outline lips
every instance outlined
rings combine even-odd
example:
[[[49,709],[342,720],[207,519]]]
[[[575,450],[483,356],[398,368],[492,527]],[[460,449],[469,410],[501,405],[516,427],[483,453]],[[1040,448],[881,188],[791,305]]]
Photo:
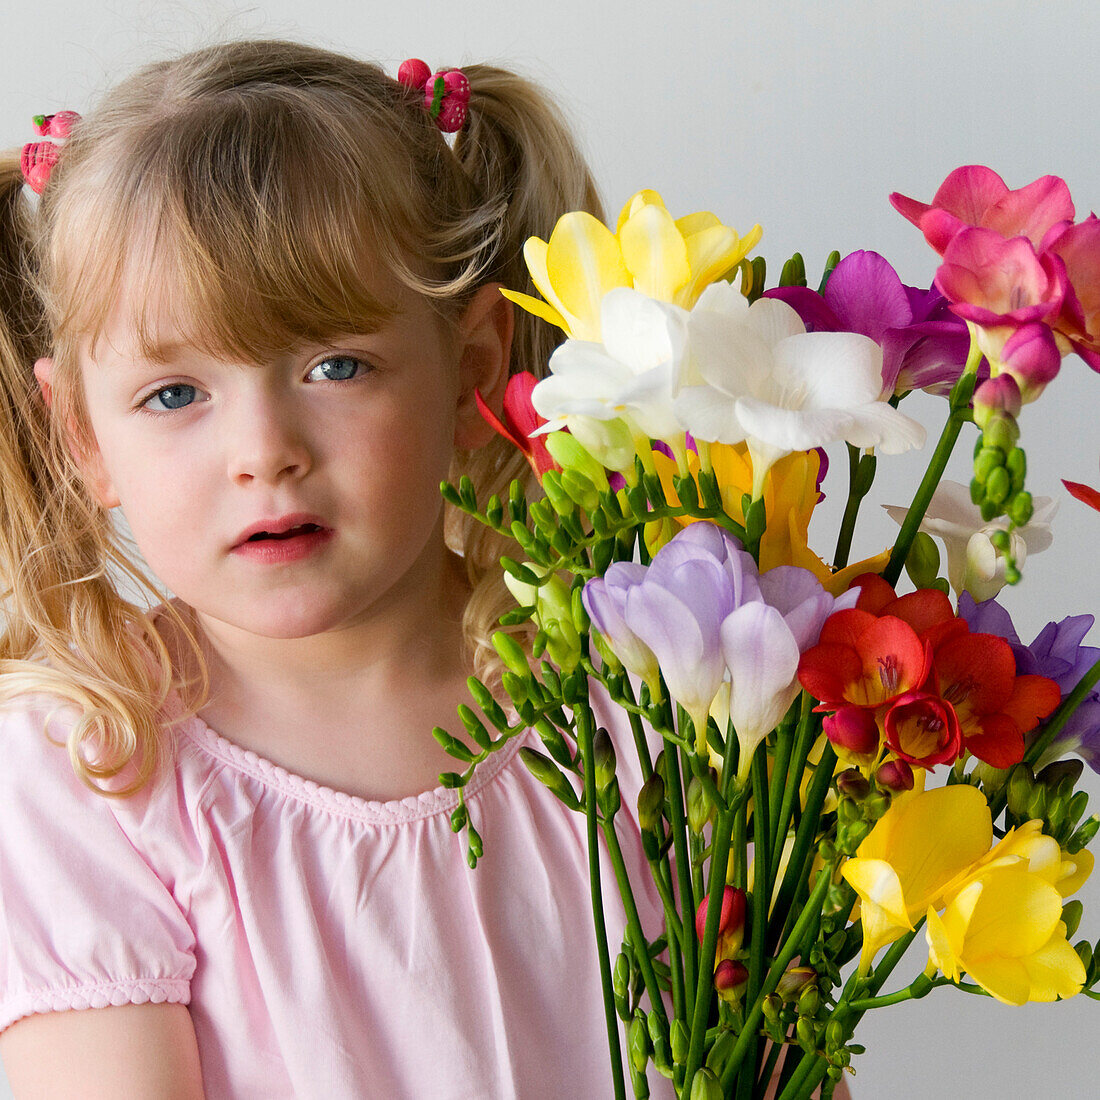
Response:
[[[234,550],[248,543],[254,544],[269,541],[285,541],[304,536],[314,535],[330,530],[321,522],[319,517],[301,514],[290,514],[281,517],[263,520],[244,530],[237,538],[233,546]]]

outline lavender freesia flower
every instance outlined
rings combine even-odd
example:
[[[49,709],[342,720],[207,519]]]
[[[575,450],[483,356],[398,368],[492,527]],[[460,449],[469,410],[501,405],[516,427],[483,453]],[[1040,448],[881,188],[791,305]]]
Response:
[[[808,331],[843,331],[864,334],[883,347],[883,397],[918,389],[946,395],[963,370],[971,341],[965,323],[951,312],[945,298],[934,288],[927,290],[906,286],[886,259],[877,253],[860,250],[847,255],[833,270],[822,294],[804,287],[779,287],[765,292],[765,296],[783,300],[798,312]],[[988,377],[988,367],[983,365],[981,378]]]
[[[972,631],[988,633],[1005,638],[1013,650],[1018,675],[1035,674],[1046,676],[1057,683],[1064,699],[1100,657],[1100,649],[1081,644],[1095,619],[1087,614],[1067,617],[1061,621],[1048,623],[1029,646],[1021,642],[1007,611],[993,599],[977,604],[967,592],[959,598],[959,615],[966,620]],[[1039,764],[1044,764],[1069,752],[1079,754],[1093,770],[1100,773],[1100,692],[1093,690],[1078,706]]]
[[[695,726],[697,751],[706,752],[705,729],[710,706],[725,681],[730,680],[730,716],[741,745],[739,775],[743,780],[758,743],[780,720],[798,692],[797,668],[801,652],[815,644],[825,619],[836,609],[854,605],[858,590],[835,600],[806,569],[784,566],[759,576],[755,561],[734,538],[713,523],[696,523],[683,530],[656,554],[649,568],[625,562],[611,564],[603,578],[595,578],[586,585],[583,596],[591,621],[626,667],[647,678],[653,667],[646,654],[658,662],[671,696],[688,712]]]

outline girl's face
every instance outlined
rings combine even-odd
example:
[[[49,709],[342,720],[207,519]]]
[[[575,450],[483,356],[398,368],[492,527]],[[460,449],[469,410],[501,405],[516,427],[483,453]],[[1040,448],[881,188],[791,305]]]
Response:
[[[504,385],[512,319],[495,287],[482,288],[454,328],[445,325],[427,302],[398,287],[389,288],[400,309],[374,333],[346,335],[323,345],[301,344],[258,364],[233,363],[195,350],[166,321],[156,334],[165,361],[144,359],[130,323],[131,301],[124,295],[98,348],[81,363],[87,408],[96,447],[85,460],[86,476],[104,506],[120,505],[148,566],[166,587],[203,617],[267,638],[300,638],[352,626],[398,603],[438,598],[444,560],[439,483],[446,476],[454,447],[477,447],[487,438],[473,402],[474,386],[486,393]]]

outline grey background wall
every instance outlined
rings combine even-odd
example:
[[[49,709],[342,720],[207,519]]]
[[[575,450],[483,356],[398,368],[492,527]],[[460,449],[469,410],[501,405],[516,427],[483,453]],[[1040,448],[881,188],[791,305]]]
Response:
[[[743,231],[758,221],[766,232],[758,250],[774,268],[798,248],[815,274],[830,249],[872,248],[888,256],[908,283],[929,284],[935,255],[886,201],[893,189],[928,200],[947,172],[964,163],[988,163],[1015,188],[1049,172],[1070,183],[1080,217],[1100,207],[1100,168],[1094,61],[1100,14],[1083,0],[1059,3],[857,0],[816,3],[683,0],[675,6],[612,0],[426,0],[405,4],[353,0],[263,0],[254,4],[215,0],[110,0],[94,6],[75,0],[4,1],[0,43],[0,140],[12,147],[30,139],[29,117],[36,112],[88,106],[117,76],[152,58],[225,36],[297,37],[377,59],[394,71],[402,58],[416,54],[434,65],[490,60],[514,67],[547,85],[576,125],[612,211],[641,186],[658,189],[676,214],[709,208]],[[928,1000],[877,1012],[865,1022],[856,1097],[1082,1097],[1095,1095],[1090,1039],[1100,1028],[1100,1012],[1088,1000],[1013,1010],[944,989]],[[1072,357],[1045,396],[1022,417],[1034,491],[1061,500],[1052,549],[1028,561],[1023,585],[1003,597],[1027,641],[1050,619],[1100,610],[1099,516],[1066,496],[1060,477],[1098,484],[1100,378]],[[876,506],[907,501],[924,468],[918,459],[883,459],[855,551],[871,553],[897,531]],[[831,549],[843,489],[837,472],[815,526],[823,554]],[[1100,935],[1100,883],[1086,889],[1083,934]],[[943,405],[917,396],[905,406],[937,432]],[[953,476],[967,480],[965,445]],[[911,975],[923,967],[923,955],[913,954]]]

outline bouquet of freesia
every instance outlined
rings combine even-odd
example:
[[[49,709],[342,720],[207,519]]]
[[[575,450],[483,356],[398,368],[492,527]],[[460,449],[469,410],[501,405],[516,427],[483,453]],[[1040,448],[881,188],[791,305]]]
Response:
[[[562,803],[587,816],[595,919],[616,1095],[646,1096],[651,1066],[684,1098],[762,1097],[770,1084],[784,1100],[831,1092],[859,1051],[853,1037],[864,1012],[948,985],[1014,1005],[1093,993],[1100,966],[1088,941],[1072,944],[1082,906],[1069,899],[1093,867],[1086,846],[1100,825],[1076,787],[1084,759],[1100,769],[1100,651],[1081,645],[1092,617],[1067,617],[1024,646],[994,596],[1049,539],[1050,501],[1029,494],[1018,418],[1074,351],[1100,371],[1100,221],[1077,221],[1065,183],[1050,176],[1013,192],[988,168],[953,171],[929,205],[896,195],[891,200],[943,257],[931,290],[908,288],[878,254],[831,255],[816,291],[796,255],[768,291],[764,261],[748,258],[761,229],[742,237],[709,213],[674,219],[652,191],[631,198],[613,231],[583,212],[563,216],[547,243],[531,238],[524,253],[540,298],[507,291],[512,301],[565,331],[545,379],[513,378],[495,426],[528,454],[544,495],[530,500],[520,484],[481,503],[472,483],[443,487],[448,500],[519,544],[520,554],[501,560],[517,604],[495,637],[513,717],[482,682],[470,681],[485,720],[466,707],[460,715],[474,745],[437,729],[437,738],[466,768],[443,779],[461,790],[481,760],[532,727],[546,750],[522,749],[528,767]],[[925,431],[898,407],[916,389],[943,396],[946,422],[911,505],[890,510],[901,525],[895,546],[869,561],[848,564],[853,532],[879,458],[921,447]],[[641,784],[630,805],[665,920],[656,938],[642,928],[615,821],[623,809],[616,755],[636,751]],[[826,467],[824,446],[847,444],[848,498],[831,562],[811,550],[808,529]],[[627,919],[622,946],[606,942],[598,845],[608,852]],[[591,692],[601,684],[634,735],[614,740],[595,721]],[[975,448],[970,487],[942,481],[949,454],[964,430]],[[894,973],[917,934],[928,942],[923,973]],[[453,824],[469,829],[471,864],[483,845],[461,804]],[[1097,508],[1097,491],[1070,483],[1072,494]]]

